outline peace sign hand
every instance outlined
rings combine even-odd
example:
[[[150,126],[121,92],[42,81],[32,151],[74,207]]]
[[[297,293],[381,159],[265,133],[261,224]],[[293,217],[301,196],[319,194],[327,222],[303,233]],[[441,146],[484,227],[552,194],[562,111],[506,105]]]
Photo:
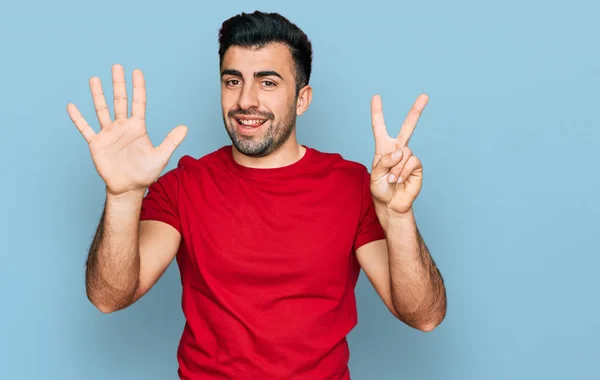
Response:
[[[107,192],[112,195],[119,195],[132,191],[144,190],[156,180],[165,167],[174,151],[184,139],[188,127],[181,125],[171,130],[163,142],[158,146],[154,147],[147,134],[145,119],[146,107],[146,93],[144,76],[140,70],[133,70],[133,96],[131,110],[131,117],[128,118],[128,102],[125,78],[122,65],[114,65],[112,69],[115,120],[111,118],[100,81],[97,77],[90,78],[90,87],[101,131],[97,134],[82,116],[77,107],[71,103],[67,106],[69,116],[89,145],[90,152],[97,171],[106,184]]]
[[[388,135],[384,120],[381,97],[377,95],[373,96],[371,104],[372,124],[375,141],[375,152],[371,176],[371,190],[374,201],[397,213],[403,214],[412,210],[412,205],[421,190],[423,171],[421,162],[412,152],[408,145],[411,136],[417,124],[419,118],[428,101],[428,96],[424,94],[418,97],[406,117],[397,137],[393,138]]]

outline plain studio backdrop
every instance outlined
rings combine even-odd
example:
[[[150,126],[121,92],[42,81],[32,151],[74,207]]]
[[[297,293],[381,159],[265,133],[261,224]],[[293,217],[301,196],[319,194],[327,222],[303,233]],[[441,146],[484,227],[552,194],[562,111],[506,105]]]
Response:
[[[370,118],[370,97],[381,93],[389,132],[395,135],[412,102],[423,91],[431,98],[410,144],[424,164],[424,185],[415,207],[418,224],[446,281],[449,309],[444,323],[431,333],[418,332],[393,319],[362,274],[357,288],[359,323],[350,336],[352,377],[357,380],[398,379],[490,380],[521,379],[598,379],[600,345],[598,307],[600,251],[599,156],[600,54],[598,48],[600,6],[594,1],[557,2],[553,1],[415,1],[305,2],[257,1],[200,2],[84,1],[20,2],[4,0],[0,8],[1,248],[0,378],[29,380],[176,379],[176,351],[184,321],[181,311],[179,274],[175,263],[145,297],[128,309],[107,316],[99,312],[85,298],[84,261],[104,203],[104,187],[92,163],[86,143],[67,116],[66,104],[74,102],[94,127],[98,128],[87,80],[97,74],[103,81],[105,91],[112,96],[111,65],[124,65],[130,90],[132,69],[140,67],[146,75],[148,94],[147,120],[150,137],[158,144],[175,125],[187,124],[190,132],[167,166],[171,170],[183,154],[199,157],[229,143],[221,118],[216,34],[223,20],[242,11],[279,11],[306,31],[314,46],[313,104],[297,123],[301,143],[370,165],[374,149]]]

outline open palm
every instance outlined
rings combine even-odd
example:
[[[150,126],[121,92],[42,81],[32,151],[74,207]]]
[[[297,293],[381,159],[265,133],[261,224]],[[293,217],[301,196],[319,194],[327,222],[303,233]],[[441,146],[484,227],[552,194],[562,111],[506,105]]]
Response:
[[[159,146],[154,146],[147,135],[145,119],[146,109],[146,93],[144,76],[140,70],[133,70],[133,96],[131,110],[131,117],[128,117],[128,100],[124,72],[122,66],[114,65],[112,69],[114,108],[114,119],[112,121],[99,78],[93,77],[90,81],[90,87],[97,116],[100,126],[100,132],[96,133],[85,120],[76,106],[71,103],[66,107],[71,119],[79,130],[88,144],[93,161],[97,171],[106,184],[108,192],[114,195],[118,195],[134,190],[144,189],[156,180],[167,164],[174,151],[184,139],[187,132],[187,127],[181,125],[173,129]]]
[[[428,101],[427,95],[422,95],[418,97],[408,114],[396,138],[389,136],[385,124],[381,97],[376,95],[372,97],[371,107],[372,125],[375,142],[375,152],[371,176],[371,191],[375,202],[382,204],[397,213],[405,213],[411,210],[413,203],[420,191],[422,183],[423,171],[421,162],[412,152],[408,145],[411,136],[417,124],[419,118]]]

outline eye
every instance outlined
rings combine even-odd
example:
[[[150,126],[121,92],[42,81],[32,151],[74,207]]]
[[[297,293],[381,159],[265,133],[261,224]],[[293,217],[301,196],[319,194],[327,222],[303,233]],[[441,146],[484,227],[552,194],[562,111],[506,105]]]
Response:
[[[236,79],[228,79],[230,80],[226,80],[225,83],[228,86],[236,86],[240,84],[240,81]]]
[[[276,83],[272,81],[266,80],[262,82],[263,85],[268,88],[272,88],[276,86]]]

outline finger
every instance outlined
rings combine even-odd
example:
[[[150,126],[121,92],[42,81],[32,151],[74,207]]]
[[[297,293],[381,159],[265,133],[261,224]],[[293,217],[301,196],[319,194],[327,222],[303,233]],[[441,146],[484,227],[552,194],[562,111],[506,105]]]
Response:
[[[395,165],[389,169],[389,173],[386,179],[389,183],[396,183],[401,180],[403,171],[407,163],[413,157],[411,151],[408,147],[404,147],[400,149],[402,152],[402,157],[400,161]]]
[[[114,108],[115,120],[122,119],[126,119],[128,115],[128,102],[126,85],[124,71],[123,66],[116,64],[112,68]]]
[[[373,95],[371,102],[371,118],[373,131],[376,144],[376,152],[379,152],[379,142],[382,141],[388,136],[386,129],[383,112],[381,96],[377,95]]]
[[[132,116],[140,119],[145,121],[146,103],[146,94],[145,79],[143,73],[137,69],[133,71],[133,88],[132,111]]]
[[[98,77],[94,77],[90,79],[90,88],[93,98],[94,105],[99,123],[102,128],[106,127],[111,124],[111,118],[110,114],[105,98],[103,90],[100,79]]]
[[[67,104],[67,111],[72,121],[78,129],[88,144],[89,144],[93,137],[96,135],[94,131],[83,117],[77,107],[73,103]]]
[[[416,127],[418,121],[428,101],[428,96],[425,94],[421,94],[416,100],[413,104],[407,116],[404,121],[397,138],[401,146],[406,146],[408,143]]]
[[[417,156],[411,155],[405,164],[396,182],[399,183],[406,180],[410,180],[411,175],[417,171],[417,170],[422,168],[422,164],[420,160],[419,160]]]
[[[181,125],[171,130],[163,141],[158,147],[158,150],[163,157],[163,159],[166,163],[168,161],[177,147],[181,144],[185,137],[187,133],[187,128],[185,125]]]
[[[403,151],[399,149],[393,152],[386,154],[382,155],[378,162],[373,166],[372,173],[376,179],[380,179],[384,177],[388,174],[390,169],[397,165],[402,159]]]

